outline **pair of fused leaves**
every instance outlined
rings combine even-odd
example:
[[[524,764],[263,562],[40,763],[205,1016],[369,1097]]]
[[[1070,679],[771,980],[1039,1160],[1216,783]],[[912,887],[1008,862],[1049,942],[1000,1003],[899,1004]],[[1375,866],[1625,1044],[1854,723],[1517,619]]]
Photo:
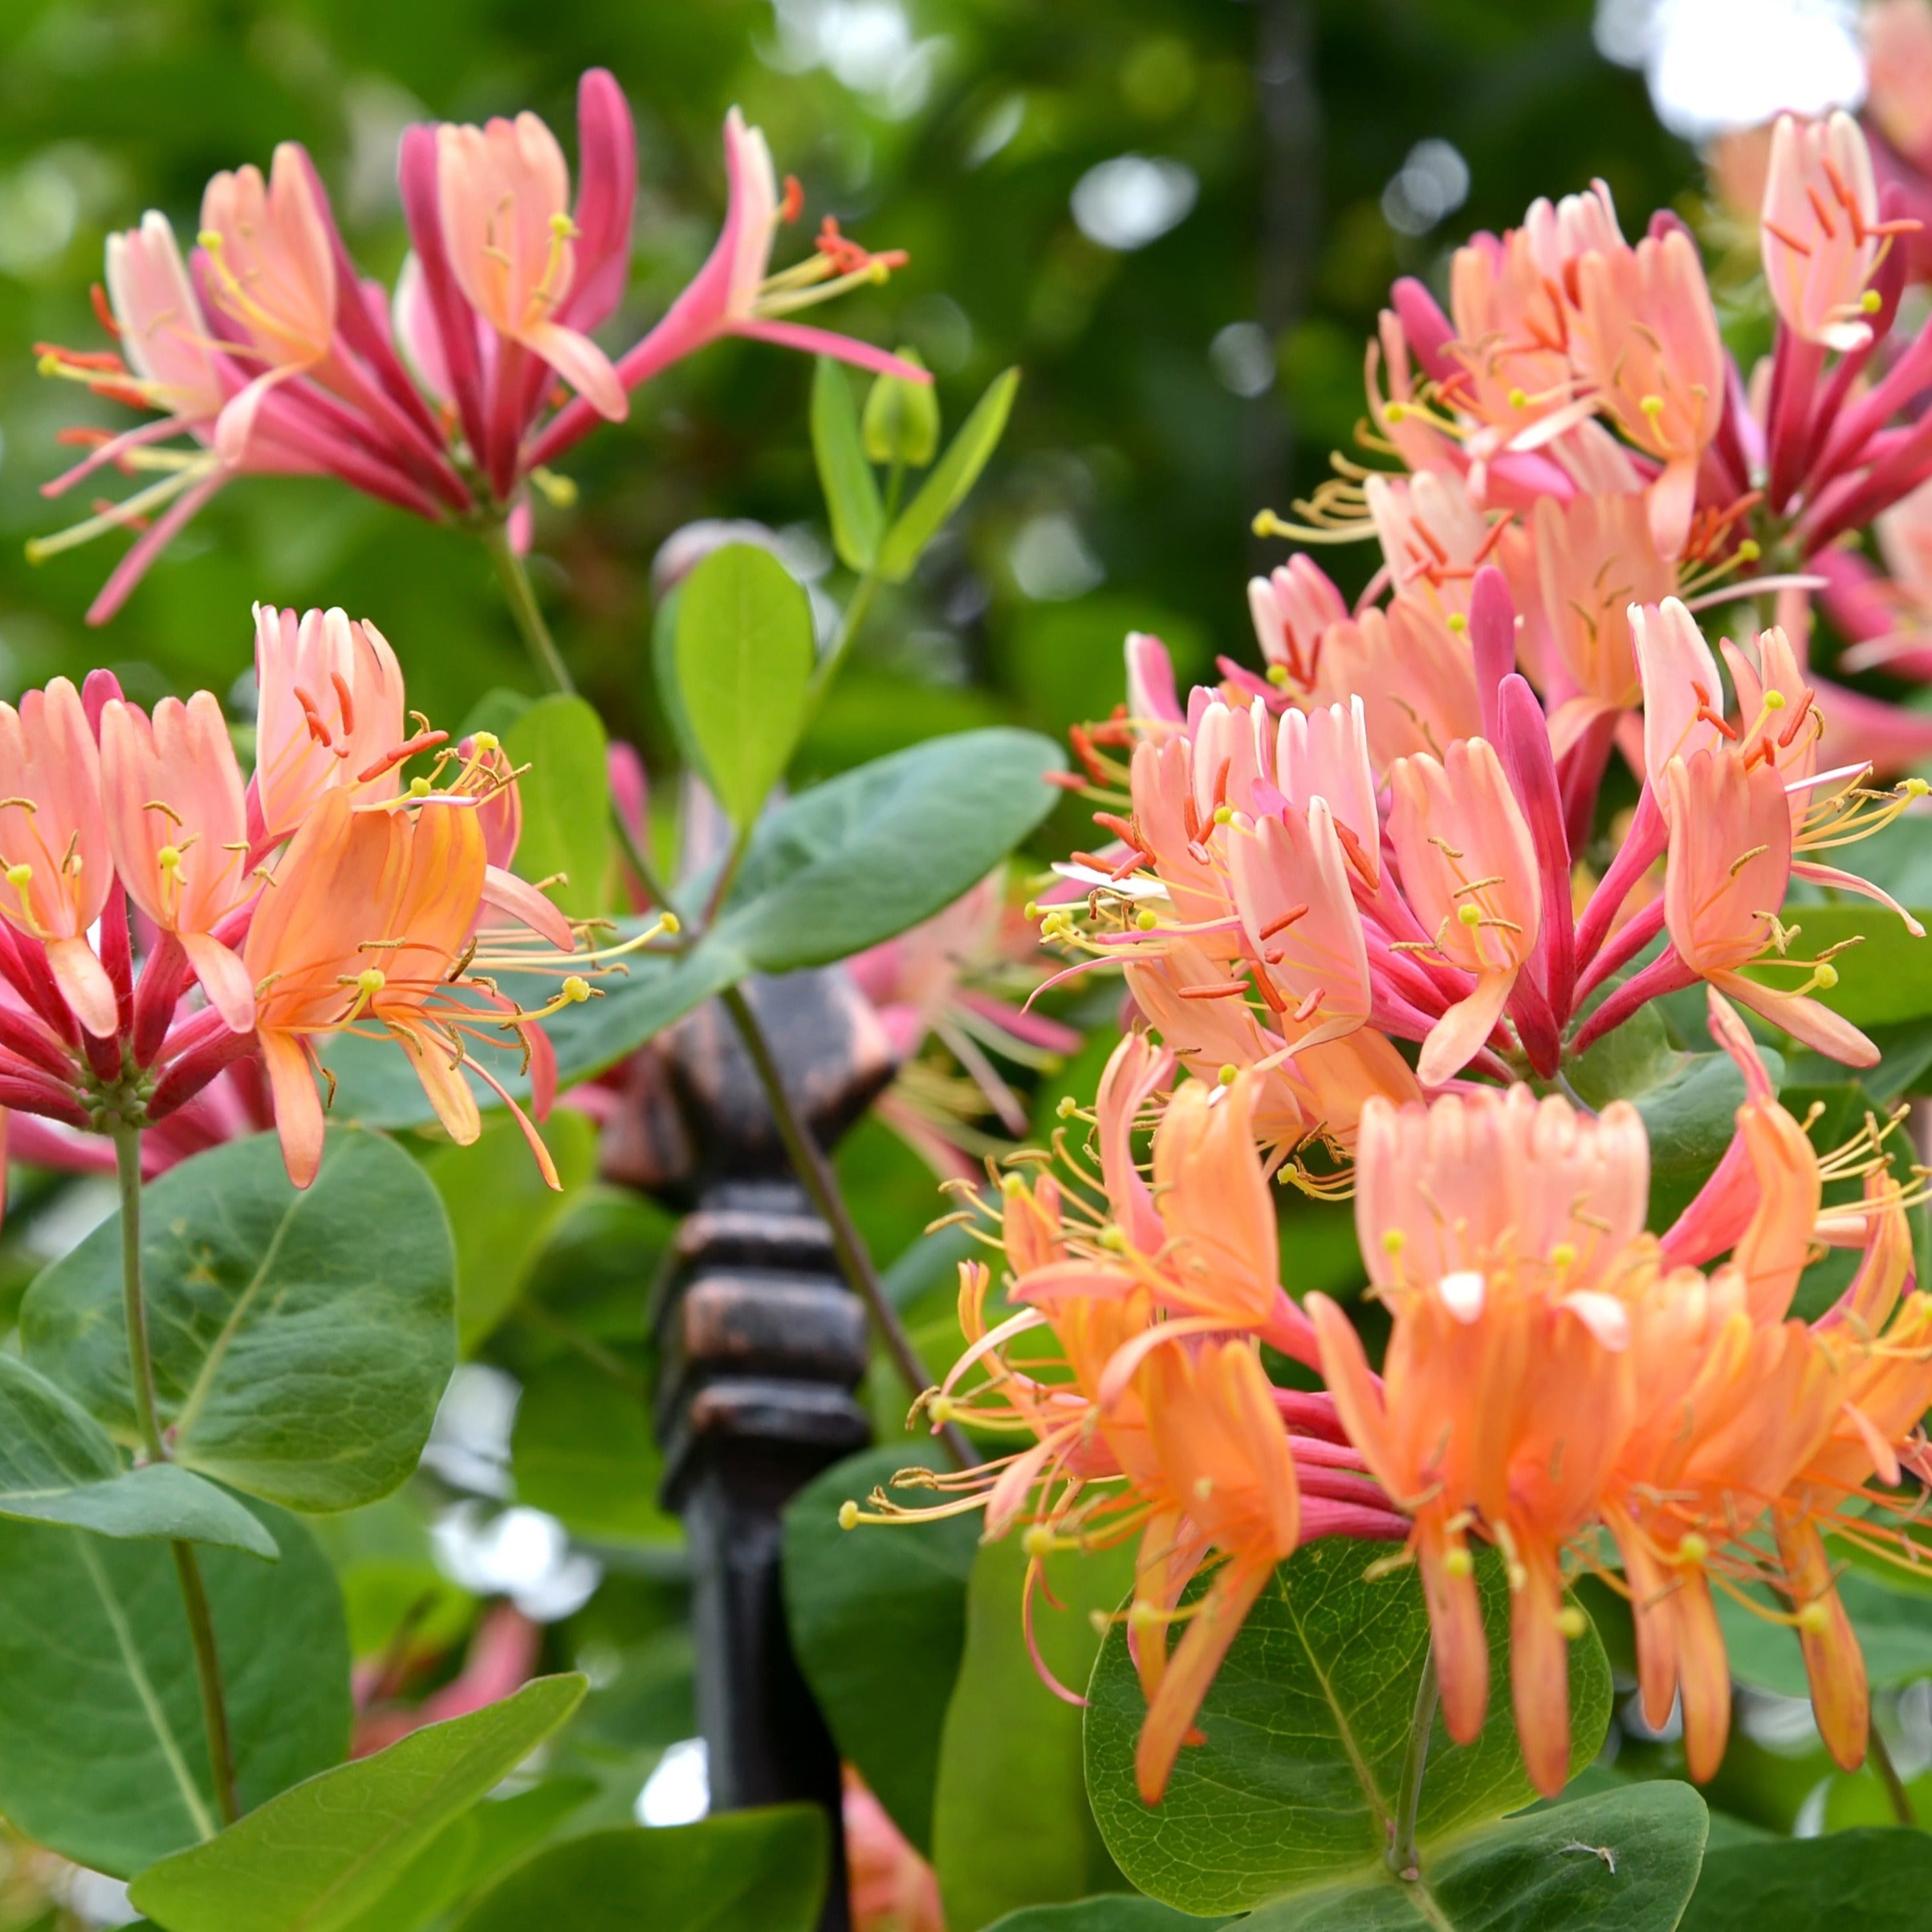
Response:
[[[401,1150],[367,1133],[331,1134],[318,1180],[306,1194],[290,1186],[272,1136],[234,1143],[186,1161],[145,1190],[142,1264],[159,1410],[175,1459],[166,1466],[124,1470],[120,1447],[136,1441],[124,1326],[119,1218],[111,1220],[35,1281],[20,1312],[23,1358],[0,1369],[0,1808],[33,1836],[87,1864],[124,1874],[212,1830],[216,1812],[191,1647],[169,1539],[210,1544],[201,1564],[227,1684],[240,1792],[251,1804],[340,1758],[348,1743],[348,1653],[340,1589],[308,1531],[280,1508],[338,1511],[380,1498],[413,1469],[454,1357],[451,1241],[433,1188]]]
[[[581,1700],[586,1680],[569,1676],[539,1679],[475,1714],[417,1731],[380,1753],[323,1772],[270,1800],[213,1839],[156,1864],[133,1881],[131,1902],[168,1932],[400,1932],[473,1897],[456,1922],[460,1932],[503,1932],[549,1922],[563,1899],[579,1932],[634,1926],[643,1901],[658,1932],[807,1932],[816,1920],[828,1867],[823,1816],[811,1807],[780,1807],[669,1830],[603,1830],[538,1849],[581,1792],[545,1787],[478,1808],[480,1801],[568,1719]]]

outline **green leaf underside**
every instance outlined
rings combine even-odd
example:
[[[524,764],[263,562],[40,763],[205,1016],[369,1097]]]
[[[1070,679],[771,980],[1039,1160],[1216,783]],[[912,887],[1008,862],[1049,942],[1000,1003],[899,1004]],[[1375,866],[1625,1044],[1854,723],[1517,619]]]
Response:
[[[581,698],[552,693],[531,704],[502,736],[512,766],[525,772],[518,783],[523,823],[513,864],[517,875],[532,883],[553,880],[546,893],[568,917],[584,918],[602,913],[611,847],[606,736],[597,712]]]
[[[686,953],[629,956],[625,972],[599,982],[604,997],[568,1007],[547,1022],[564,1084],[601,1072],[714,995],[754,972],[781,972],[848,957],[917,925],[970,890],[1043,820],[1056,799],[1044,775],[1064,768],[1057,748],[1039,734],[990,726],[929,741],[841,775],[792,797],[759,822],[724,914],[707,937]],[[348,1036],[330,1042],[322,1057],[339,1082],[333,1117],[382,1129],[421,1126],[433,1116],[401,1051],[388,1042]],[[505,972],[496,976],[505,994],[531,1008],[546,1002],[555,985]],[[514,1094],[529,1090],[506,1055],[490,1055],[490,1068]],[[479,1105],[500,1106],[498,1096],[472,1077]],[[649,921],[619,921],[626,937]]]
[[[76,1861],[124,1877],[213,1832],[217,1818],[194,1662],[171,1552],[153,1542],[111,1541],[75,1531],[0,1522],[0,1809],[21,1832]],[[350,1718],[348,1647],[338,1585],[312,1535],[295,1518],[261,1505],[254,1511],[282,1555],[273,1564],[231,1549],[204,1549],[200,1557],[225,1677],[240,1800],[250,1807],[339,1759],[347,1748]]]
[[[1903,1828],[1857,1828],[1800,1841],[1772,1841],[1711,1852],[1682,1923],[1681,1932],[1818,1932],[1819,1928],[1840,1925],[1862,1932],[1923,1932],[1932,1896],[1932,1836]]]
[[[923,1524],[840,1529],[838,1508],[848,1498],[861,1502],[902,1467],[947,1467],[934,1444],[921,1442],[874,1448],[835,1465],[800,1491],[785,1512],[783,1584],[792,1645],[844,1758],[853,1764],[914,1847],[929,1857],[941,1735],[966,1641],[966,1593],[982,1527],[977,1515],[948,1517]],[[893,1499],[913,1507],[939,1500],[930,1491],[898,1490]]]
[[[1422,1881],[1406,1884],[1383,1873],[1263,1904],[1242,1922],[1247,1932],[1672,1932],[1697,1881],[1707,1826],[1706,1807],[1692,1787],[1658,1780],[1538,1811],[1456,1836],[1426,1859]]]
[[[878,552],[879,574],[888,582],[897,582],[909,576],[923,551],[971,490],[1002,437],[1019,380],[1019,370],[1011,368],[994,378],[910,502],[886,535]]]
[[[378,1900],[439,1832],[486,1795],[576,1710],[586,1686],[581,1676],[543,1678],[478,1712],[416,1731],[380,1753],[323,1772],[247,1814],[216,1838],[143,1871],[130,1890],[132,1904],[171,1932],[339,1932]]]
[[[571,1932],[811,1932],[817,1922],[828,1865],[824,1814],[816,1807],[798,1804],[728,1813],[681,1827],[596,1831],[554,1846],[513,1870],[458,1922],[458,1932],[524,1932],[567,1922]]]
[[[1191,1912],[1232,1912],[1280,1894],[1381,1869],[1429,1634],[1422,1592],[1413,1570],[1369,1583],[1361,1576],[1376,1548],[1339,1537],[1306,1545],[1277,1570],[1230,1649],[1196,1722],[1208,1741],[1182,1750],[1162,1804],[1146,1808],[1135,1790],[1133,1755],[1145,1707],[1120,1625],[1109,1632],[1088,1688],[1086,1743],[1088,1791],[1101,1832],[1120,1868],[1144,1891]],[[1417,1823],[1426,1870],[1432,1849],[1452,1834],[1500,1816],[1534,1797],[1517,1743],[1508,1694],[1507,1584],[1500,1557],[1483,1551],[1476,1565],[1491,1650],[1491,1702],[1483,1731],[1470,1746],[1455,1747],[1437,1719]],[[1572,1771],[1593,1758],[1608,1727],[1612,1686],[1607,1660],[1593,1628],[1569,1646]]]
[[[840,364],[823,356],[816,361],[811,398],[811,433],[816,467],[827,506],[835,548],[841,561],[853,571],[863,570],[876,556],[883,531],[883,512],[877,486],[861,444],[859,417],[847,374]]]
[[[17,1357],[0,1355],[0,1515],[90,1530],[111,1537],[179,1539],[234,1547],[271,1560],[278,1555],[273,1538],[246,1508],[214,1486],[169,1462],[126,1469],[105,1430],[67,1394]]]
[[[304,1192],[289,1183],[275,1137],[262,1135],[214,1149],[171,1169],[145,1190],[142,1251],[158,1405],[182,1466],[292,1507],[331,1511],[375,1500],[413,1470],[454,1360],[454,1258],[447,1223],[432,1183],[402,1149],[367,1132],[331,1132],[317,1180]],[[22,1340],[28,1363],[64,1387],[124,1441],[134,1438],[120,1281],[120,1220],[114,1216],[36,1279],[22,1306]]]
[[[1027,1560],[1015,1535],[981,1548],[968,1586],[966,1642],[945,1723],[933,1806],[933,1858],[948,1926],[978,1926],[1020,1906],[1080,1898],[1125,1885],[1095,1825],[1083,1778],[1080,1710],[1056,1698],[1041,1681],[1027,1649],[1021,1616],[1021,1585]],[[1061,1685],[1076,1689],[1088,1678],[1099,1643],[1090,1617],[1111,1613],[1133,1583],[1134,1547],[1125,1544],[1089,1555],[1059,1554],[1045,1561],[1045,1588],[1035,1600],[1035,1629],[1042,1658]],[[1049,1607],[1046,1591],[1064,1608]]]
[[[775,556],[759,546],[733,543],[704,557],[680,588],[672,656],[683,721],[694,757],[726,814],[741,831],[752,824],[789,760],[800,726],[814,659],[812,621],[805,591]]]

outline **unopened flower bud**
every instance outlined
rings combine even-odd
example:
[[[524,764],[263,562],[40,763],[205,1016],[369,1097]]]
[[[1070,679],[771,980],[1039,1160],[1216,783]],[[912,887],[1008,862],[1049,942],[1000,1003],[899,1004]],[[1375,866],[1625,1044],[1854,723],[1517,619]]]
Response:
[[[915,468],[929,465],[936,454],[940,429],[938,403],[932,385],[884,373],[875,379],[866,399],[861,423],[861,441],[866,458],[875,464],[902,463]],[[916,351],[902,348],[897,352],[901,359],[918,367],[924,367]]]

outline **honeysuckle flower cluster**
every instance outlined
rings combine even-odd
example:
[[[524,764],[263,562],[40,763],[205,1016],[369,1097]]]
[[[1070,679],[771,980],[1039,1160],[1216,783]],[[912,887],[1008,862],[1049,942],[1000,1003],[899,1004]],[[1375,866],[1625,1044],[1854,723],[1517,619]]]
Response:
[[[1913,1564],[1906,1525],[1931,1479],[1932,1301],[1915,1287],[1906,1210],[1924,1194],[1888,1116],[1826,1153],[1782,1105],[1743,1018],[1854,1068],[1881,1055],[1832,1004],[1843,946],[1804,944],[1806,894],[1860,894],[1921,938],[1918,920],[1839,859],[1932,795],[1923,778],[1876,783],[1932,752],[1932,722],[1817,673],[1811,595],[1849,641],[1840,672],[1932,667],[1932,421],[1922,408],[1932,336],[1895,334],[1913,218],[1879,187],[1860,128],[1846,116],[1775,128],[1764,152],[1762,258],[1776,346],[1747,378],[1725,348],[1694,240],[1670,216],[1629,244],[1601,185],[1457,252],[1446,312],[1418,283],[1398,284],[1369,358],[1376,470],[1352,464],[1277,532],[1322,543],[1372,535],[1382,563],[1355,605],[1305,552],[1248,586],[1263,672],[1222,658],[1219,681],[1182,695],[1157,638],[1128,639],[1125,706],[1072,738],[1100,838],[1063,864],[1032,909],[1066,978],[1119,968],[1129,1026],[1079,1145],[988,1164],[994,1261],[962,1269],[963,1355],[921,1410],[1016,1446],[978,1470],[901,1477],[1027,1539],[1030,1607],[1047,1554],[1141,1538],[1127,1634],[1149,1700],[1137,1768],[1142,1797],[1159,1800],[1227,1645],[1275,1565],[1313,1535],[1399,1541],[1365,1572],[1419,1571],[1450,1736],[1474,1739],[1490,1696],[1475,1549],[1497,1550],[1509,1584],[1512,1704],[1530,1776],[1552,1796],[1568,1775],[1568,1646],[1587,1626],[1567,1586],[1592,1571],[1632,1603],[1644,1710],[1659,1726],[1681,1698],[1690,1772],[1710,1776],[1729,1735],[1730,1682],[1716,1604],[1727,1594],[1797,1633],[1824,1743],[1842,1766],[1862,1761],[1869,1704],[1858,1642],[1836,1594],[1830,1536]],[[1702,986],[1711,1033],[1743,1083],[1731,1149],[1680,1218],[1652,1234],[1647,1129],[1632,1104],[1582,1104],[1575,1063],[1656,1001]],[[1341,1305],[1283,1285],[1271,1182],[1353,1199],[1368,1287],[1391,1325],[1378,1369]],[[1791,1314],[1803,1271],[1831,1244],[1858,1251],[1851,1285],[1815,1320]],[[1274,1386],[1263,1346],[1316,1371],[1317,1391]],[[1707,641],[1698,612],[1744,604],[1745,636]],[[1613,756],[1634,775],[1634,807],[1605,803]],[[901,1518],[881,1491],[847,1520]],[[1877,555],[1853,547],[1877,518]]]
[[[604,959],[539,890],[510,872],[521,824],[516,773],[487,734],[455,744],[406,706],[396,655],[376,626],[340,611],[256,609],[256,767],[245,783],[219,702],[206,690],[144,709],[126,701],[111,672],[93,672],[81,690],[61,677],[0,711],[0,1105],[35,1123],[21,1151],[67,1163],[87,1134],[157,1126],[153,1166],[273,1120],[292,1181],[306,1186],[319,1169],[326,1121],[318,1047],[347,1032],[389,1042],[408,1060],[444,1129],[462,1142],[481,1131],[472,1074],[513,1108],[547,1180],[556,1179],[543,1142],[501,1076],[523,1068],[539,1117],[555,1091],[555,1057],[538,1020],[554,1007],[590,997]],[[555,978],[556,1001],[523,1010],[490,977],[506,970]]]
[[[337,230],[319,172],[299,143],[279,144],[266,178],[252,165],[216,175],[205,192],[197,242],[185,260],[166,216],[151,210],[137,227],[110,236],[95,310],[116,346],[85,352],[42,345],[41,368],[153,417],[118,434],[81,427],[65,437],[88,454],[43,490],[56,497],[108,466],[156,479],[29,551],[40,558],[116,528],[140,532],[87,613],[98,624],[113,616],[157,555],[213,494],[238,474],[322,474],[428,519],[490,527],[509,518],[513,539],[527,542],[531,487],[565,502],[571,487],[547,469],[600,421],[624,419],[631,390],[722,335],[744,336],[927,382],[925,372],[863,343],[795,319],[800,311],[859,285],[884,280],[905,256],[866,251],[826,218],[811,253],[775,273],[769,265],[778,229],[800,214],[803,191],[790,177],[780,189],[764,136],[733,109],[723,129],[730,200],[722,232],[705,265],[653,329],[614,360],[593,339],[625,295],[637,176],[634,123],[616,81],[596,68],[580,84],[578,193],[555,135],[531,112],[475,126],[419,124],[402,136],[398,178],[412,247],[393,294],[360,275]]]

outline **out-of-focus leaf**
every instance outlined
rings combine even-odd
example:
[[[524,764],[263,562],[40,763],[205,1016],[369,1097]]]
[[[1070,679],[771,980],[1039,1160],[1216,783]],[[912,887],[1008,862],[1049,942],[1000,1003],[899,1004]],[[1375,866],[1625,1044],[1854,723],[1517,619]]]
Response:
[[[592,1121],[571,1108],[558,1108],[540,1130],[556,1167],[563,1192],[547,1187],[519,1125],[506,1112],[487,1117],[478,1139],[466,1146],[451,1144],[433,1149],[422,1162],[445,1208],[456,1245],[458,1342],[464,1352],[472,1352],[507,1315],[523,1294],[535,1258],[552,1228],[595,1172],[596,1133]]]
[[[291,1507],[334,1511],[370,1501],[394,1488],[414,1469],[454,1361],[454,1254],[448,1223],[433,1188],[417,1164],[395,1145],[368,1132],[331,1131],[317,1179],[304,1191],[289,1182],[275,1137],[263,1135],[214,1148],[176,1166],[144,1190],[141,1247],[159,1412],[182,1466]],[[115,1215],[39,1277],[22,1304],[21,1333],[28,1362],[71,1392],[123,1440],[136,1439],[123,1309],[120,1218]]]
[[[809,1932],[817,1922],[828,1865],[824,1813],[811,1805],[787,1805],[723,1814],[688,1826],[590,1832],[540,1853],[510,1873],[461,1920],[457,1932],[521,1932],[555,1922],[562,1905],[571,1932]]]
[[[1010,368],[994,379],[960,428],[946,451],[885,538],[879,551],[878,571],[887,582],[898,582],[909,576],[921,554],[969,493],[994,451],[1003,432],[1019,380],[1019,370]]]
[[[1026,1649],[1020,1591],[1027,1560],[1015,1536],[982,1548],[969,1580],[966,1644],[944,1726],[933,1810],[933,1857],[948,1926],[978,1926],[1021,1906],[1075,1899],[1125,1885],[1096,1831],[1082,1781],[1080,1712],[1055,1696],[1041,1681]],[[1100,1642],[1089,1620],[1093,1611],[1111,1614],[1133,1582],[1133,1549],[1126,1544],[1089,1556],[1048,1558],[1045,1582],[1062,1610],[1035,1598],[1035,1631],[1044,1662],[1063,1686],[1076,1690],[1085,1682]]]
[[[382,1751],[322,1773],[253,1810],[211,1840],[143,1871],[130,1891],[133,1904],[172,1932],[332,1932],[350,1925],[390,1887],[436,1835],[482,1798],[570,1715],[583,1696],[584,1678],[564,1675],[535,1680],[512,1695],[470,1714],[419,1730]]]
[[[1276,1571],[1232,1645],[1195,1721],[1206,1743],[1182,1749],[1161,1804],[1145,1806],[1136,1790],[1133,1758],[1146,1707],[1121,1624],[1110,1630],[1089,1685],[1086,1740],[1088,1788],[1103,1836],[1121,1869],[1142,1890],[1190,1911],[1231,1912],[1286,1893],[1313,1890],[1381,1866],[1430,1637],[1422,1589],[1413,1571],[1369,1582],[1362,1576],[1371,1552],[1339,1537],[1306,1544]],[[1531,1800],[1507,1693],[1508,1592],[1501,1558],[1490,1551],[1478,1555],[1476,1572],[1491,1646],[1491,1702],[1485,1727],[1472,1745],[1454,1747],[1438,1714],[1422,1797],[1417,1833],[1426,1870],[1438,1846]],[[1572,1772],[1595,1756],[1608,1726],[1612,1689],[1607,1659],[1592,1627],[1569,1647]]]
[[[532,703],[503,734],[504,747],[514,766],[531,767],[518,780],[523,820],[514,865],[518,875],[534,883],[563,875],[547,890],[555,904],[572,917],[590,917],[604,911],[602,896],[610,861],[609,797],[605,733],[596,712],[581,698],[554,693]]]
[[[657,1491],[662,1465],[649,1423],[642,1389],[627,1390],[590,1362],[570,1356],[545,1365],[527,1381],[519,1399],[512,1438],[512,1472],[519,1501],[555,1515],[576,1533],[594,1539],[675,1545],[681,1536],[679,1523],[660,1508]]]
[[[1850,1570],[1839,1579],[1839,1593],[1858,1636],[1870,1684],[1884,1689],[1932,1676],[1932,1618],[1924,1595],[1914,1590],[1889,1588],[1878,1575]],[[1724,1595],[1718,1603],[1733,1676],[1738,1682],[1788,1697],[1804,1698],[1810,1693],[1797,1634],[1790,1626],[1758,1617]]]
[[[1812,1932],[1825,1926],[1842,1925],[1862,1932],[1922,1932],[1932,1889],[1932,1836],[1904,1829],[1860,1829],[1799,1841],[1773,1842],[1710,1853],[1681,1926],[1682,1932]]]
[[[803,722],[806,694],[815,657],[810,604],[801,586],[770,551],[750,544],[732,543],[706,555],[680,587],[672,659],[683,722],[697,763],[726,815],[741,832],[754,821],[788,762]]]
[[[811,405],[811,432],[816,463],[828,510],[835,548],[841,561],[853,570],[863,570],[875,557],[883,529],[883,511],[876,482],[861,445],[860,422],[846,372],[836,360],[820,357],[815,370]]]
[[[1932,1019],[1932,939],[1914,938],[1897,914],[1873,902],[1849,902],[1795,908],[1801,938],[1796,950],[1807,958],[1848,940],[1857,940],[1829,962],[1838,977],[1833,987],[1816,990],[1815,997],[1861,1028]],[[1792,983],[1789,971],[1779,975],[1765,974],[1781,986]],[[1922,924],[1932,920],[1932,910],[1914,913]]]
[[[17,1357],[0,1354],[0,1515],[90,1530],[110,1537],[175,1539],[228,1545],[272,1560],[277,1553],[274,1539],[251,1513],[224,1491],[169,1462],[126,1469],[103,1427],[67,1394]]]
[[[916,1441],[870,1449],[833,1466],[799,1492],[786,1510],[783,1575],[787,1617],[794,1649],[844,1759],[854,1764],[914,1848],[929,1855],[940,1739],[966,1640],[967,1586],[978,1548],[980,1524],[974,1516],[952,1516],[924,1523],[841,1529],[837,1518],[843,1502],[865,1500],[901,1468],[946,1466],[931,1442]],[[913,1507],[936,1499],[930,1491],[888,1490],[897,1503]]]
[[[218,1822],[193,1653],[171,1552],[153,1542],[111,1541],[80,1531],[0,1521],[0,1809],[22,1833],[80,1863],[124,1877],[214,1832]],[[250,1507],[282,1553],[275,1564],[222,1548],[198,1552],[225,1679],[239,1800],[250,1808],[338,1760],[347,1747],[350,1719],[349,1656],[337,1584],[312,1535],[297,1519],[259,1503]]]

